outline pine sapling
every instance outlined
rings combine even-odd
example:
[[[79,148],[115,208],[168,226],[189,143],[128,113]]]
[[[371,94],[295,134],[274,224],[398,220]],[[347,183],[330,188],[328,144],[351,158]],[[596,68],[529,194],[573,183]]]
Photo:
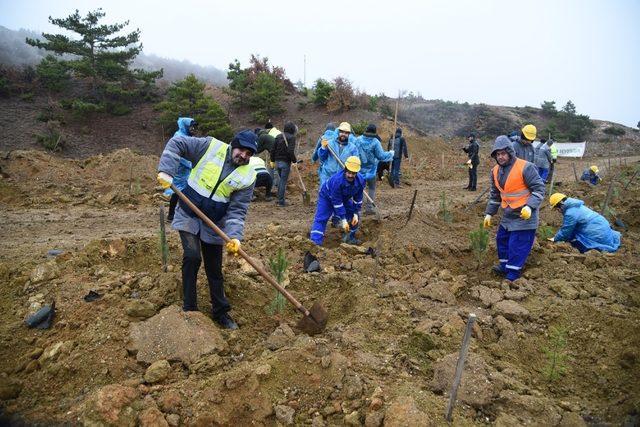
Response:
[[[279,285],[283,285],[284,280],[288,265],[288,261],[282,248],[279,248],[276,256],[269,259],[269,263],[271,271]],[[280,292],[276,290],[274,297],[267,310],[271,316],[276,313],[281,314],[284,310],[286,300]]]
[[[542,349],[546,356],[547,362],[543,372],[548,381],[555,381],[565,374],[567,366],[567,358],[568,356],[566,352],[567,342],[567,329],[564,327],[551,327],[549,331],[549,337],[548,346]]]
[[[541,240],[545,240],[554,236],[555,234],[552,227],[548,225],[543,225],[539,226],[537,234],[539,239]]]
[[[469,233],[471,245],[471,247],[476,258],[477,263],[479,267],[486,254],[488,245],[489,236],[489,232],[483,226],[480,222],[478,229],[474,230]]]

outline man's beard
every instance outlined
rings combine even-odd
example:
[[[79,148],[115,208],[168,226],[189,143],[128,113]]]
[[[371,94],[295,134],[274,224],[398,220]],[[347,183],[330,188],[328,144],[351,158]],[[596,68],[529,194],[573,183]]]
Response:
[[[249,164],[249,161],[250,159],[243,160],[241,157],[237,156],[232,158],[233,164],[236,166],[241,166]]]

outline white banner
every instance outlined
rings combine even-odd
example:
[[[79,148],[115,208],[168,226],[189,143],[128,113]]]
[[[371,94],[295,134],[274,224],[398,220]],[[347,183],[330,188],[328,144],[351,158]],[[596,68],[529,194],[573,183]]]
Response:
[[[559,157],[583,157],[585,152],[586,146],[586,141],[584,142],[580,142],[564,143],[554,142],[554,146],[557,148]],[[534,147],[537,147],[540,143],[538,140],[533,142]]]

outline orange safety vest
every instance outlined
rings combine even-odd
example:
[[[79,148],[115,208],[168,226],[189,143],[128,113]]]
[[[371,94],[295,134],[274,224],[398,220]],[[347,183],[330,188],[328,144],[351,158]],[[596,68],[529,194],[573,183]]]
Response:
[[[495,165],[492,171],[494,182],[496,187],[500,192],[502,202],[500,206],[504,209],[508,206],[513,209],[521,207],[525,205],[531,193],[524,180],[523,173],[524,168],[527,162],[523,159],[517,158],[514,163],[505,182],[504,188],[501,187],[499,183],[498,176],[499,165]]]

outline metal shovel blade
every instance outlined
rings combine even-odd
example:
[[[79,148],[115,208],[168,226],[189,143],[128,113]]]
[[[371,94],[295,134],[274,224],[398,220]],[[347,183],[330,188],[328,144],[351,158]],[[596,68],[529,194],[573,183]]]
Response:
[[[319,303],[315,302],[309,311],[309,315],[306,315],[299,320],[296,326],[298,329],[312,336],[322,332],[326,327],[328,316],[326,309]]]

